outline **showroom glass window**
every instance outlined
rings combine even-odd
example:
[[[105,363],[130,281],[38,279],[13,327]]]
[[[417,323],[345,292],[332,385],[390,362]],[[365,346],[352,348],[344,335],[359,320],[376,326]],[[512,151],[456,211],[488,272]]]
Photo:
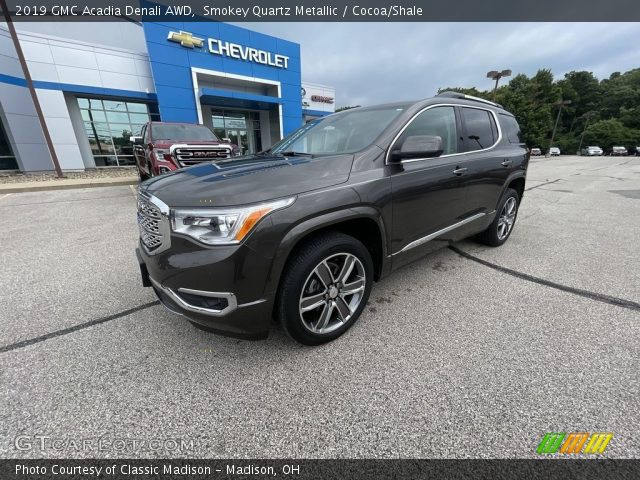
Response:
[[[1,118],[0,121],[0,170],[17,170],[18,168],[17,162],[12,150],[10,143],[3,126]]]
[[[443,155],[457,153],[458,150],[457,145],[456,122],[454,107],[445,106],[431,108],[426,110],[417,116],[408,126],[404,131],[396,144],[401,145],[404,140],[409,136],[424,135],[438,136],[442,138]]]
[[[473,151],[485,149],[491,147],[497,139],[497,130],[494,119],[490,112],[486,110],[465,107],[461,109],[464,122],[466,128],[465,151]]]
[[[228,138],[231,143],[238,145],[241,149],[243,154],[254,153],[262,150],[261,133],[260,128],[259,113],[252,111],[244,111],[212,110],[212,120],[214,133],[221,139]]]
[[[151,119],[147,104],[120,100],[77,98],[83,120],[85,129],[95,162],[97,167],[134,165],[133,146],[130,139],[132,135],[136,135],[140,133],[144,124]]]

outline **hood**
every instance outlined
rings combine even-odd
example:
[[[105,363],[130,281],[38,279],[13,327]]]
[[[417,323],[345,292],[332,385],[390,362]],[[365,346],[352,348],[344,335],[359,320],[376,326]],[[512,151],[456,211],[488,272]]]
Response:
[[[157,197],[171,207],[232,206],[256,203],[298,194],[343,183],[348,180],[353,160],[353,155],[345,155],[313,157],[286,157],[278,155],[255,155],[214,162],[208,162],[182,169],[156,177],[142,183],[139,189]]]

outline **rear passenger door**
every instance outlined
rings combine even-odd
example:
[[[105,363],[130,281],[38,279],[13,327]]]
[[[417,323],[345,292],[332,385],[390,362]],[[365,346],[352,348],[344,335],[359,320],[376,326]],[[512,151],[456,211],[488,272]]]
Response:
[[[480,107],[462,106],[459,109],[462,122],[464,150],[468,168],[467,183],[467,210],[472,213],[491,212],[496,209],[498,201],[506,181],[513,169],[514,162],[505,156],[500,145],[500,128],[496,120],[496,116],[491,110]]]

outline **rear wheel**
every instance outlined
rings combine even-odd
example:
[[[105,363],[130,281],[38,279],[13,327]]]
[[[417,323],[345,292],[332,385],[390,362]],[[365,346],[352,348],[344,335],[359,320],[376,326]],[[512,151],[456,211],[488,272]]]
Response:
[[[373,264],[370,253],[364,245],[355,238],[336,232],[330,232],[314,238],[303,245],[294,255],[283,274],[276,307],[276,312],[285,332],[295,340],[306,345],[318,345],[332,340],[340,336],[352,326],[361,314],[367,302],[373,282]]]
[[[501,245],[507,241],[512,231],[516,221],[519,204],[519,196],[516,190],[508,188],[503,196],[497,210],[494,220],[488,228],[477,237],[479,241],[487,245],[496,247]]]

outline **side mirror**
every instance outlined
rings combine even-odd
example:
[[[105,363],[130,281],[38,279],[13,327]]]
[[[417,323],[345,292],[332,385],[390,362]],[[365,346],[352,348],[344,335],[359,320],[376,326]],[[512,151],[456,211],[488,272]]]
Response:
[[[400,147],[393,150],[391,156],[391,158],[397,161],[400,161],[404,159],[437,157],[443,153],[442,138],[440,136],[424,135],[415,135],[413,136],[409,136],[405,139]]]
[[[142,144],[142,137],[140,136],[132,136],[131,135],[130,140],[133,144],[139,145],[137,144]]]

